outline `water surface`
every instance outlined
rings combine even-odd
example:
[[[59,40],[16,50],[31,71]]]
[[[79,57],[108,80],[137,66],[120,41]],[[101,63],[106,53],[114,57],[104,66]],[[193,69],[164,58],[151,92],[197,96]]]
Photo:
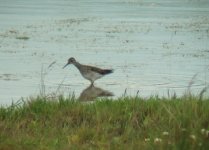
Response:
[[[209,2],[206,0],[172,0],[168,1],[154,0],[145,1],[141,0],[110,0],[106,1],[92,0],[59,0],[43,1],[39,0],[35,1],[21,0],[0,0],[0,7],[0,86],[0,104],[9,104],[13,101],[17,101],[22,97],[34,96],[44,92],[47,94],[53,93],[58,94],[64,93],[66,95],[74,93],[78,97],[89,85],[89,81],[82,78],[74,66],[69,66],[65,69],[61,68],[66,64],[68,57],[75,57],[80,63],[97,66],[103,68],[114,68],[114,73],[96,81],[96,87],[112,92],[117,97],[122,96],[125,90],[127,95],[135,95],[148,96],[157,94],[161,96],[167,96],[168,90],[172,93],[176,92],[178,95],[182,95],[190,84],[192,92],[197,93],[209,84]]]

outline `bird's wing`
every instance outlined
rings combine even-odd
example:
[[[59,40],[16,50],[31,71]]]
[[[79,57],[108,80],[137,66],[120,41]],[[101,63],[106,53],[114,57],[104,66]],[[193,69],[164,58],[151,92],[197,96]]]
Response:
[[[108,74],[113,72],[113,70],[109,69],[102,69],[95,67],[90,67],[92,71],[96,72],[103,75]]]

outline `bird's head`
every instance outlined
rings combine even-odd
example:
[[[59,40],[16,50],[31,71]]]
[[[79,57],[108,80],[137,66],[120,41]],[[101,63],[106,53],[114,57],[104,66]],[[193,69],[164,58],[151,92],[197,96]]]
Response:
[[[72,64],[76,63],[76,62],[75,58],[71,57],[70,59],[69,57],[67,64],[62,68],[64,68],[70,64]]]

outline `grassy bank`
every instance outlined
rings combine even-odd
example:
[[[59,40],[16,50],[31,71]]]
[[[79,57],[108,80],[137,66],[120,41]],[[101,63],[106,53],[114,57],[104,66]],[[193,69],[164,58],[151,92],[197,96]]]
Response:
[[[50,150],[57,149],[61,150],[74,149],[157,149],[184,149],[188,150],[205,149],[209,149],[209,99],[200,100],[195,97],[186,97],[166,99],[155,97],[151,97],[147,99],[138,98],[123,98],[113,101],[106,99],[100,100],[93,103],[81,103],[71,98],[65,99],[61,97],[55,100],[47,100],[43,98],[36,98],[24,103],[21,105],[13,105],[7,108],[0,108],[0,149],[8,150],[12,149],[19,150],[26,149],[35,150],[39,149]]]

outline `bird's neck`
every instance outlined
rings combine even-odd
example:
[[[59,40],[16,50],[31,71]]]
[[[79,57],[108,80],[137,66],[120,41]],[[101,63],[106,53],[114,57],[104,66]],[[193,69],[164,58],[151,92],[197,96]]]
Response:
[[[83,65],[78,62],[76,62],[75,61],[74,66],[79,69],[79,68]]]

